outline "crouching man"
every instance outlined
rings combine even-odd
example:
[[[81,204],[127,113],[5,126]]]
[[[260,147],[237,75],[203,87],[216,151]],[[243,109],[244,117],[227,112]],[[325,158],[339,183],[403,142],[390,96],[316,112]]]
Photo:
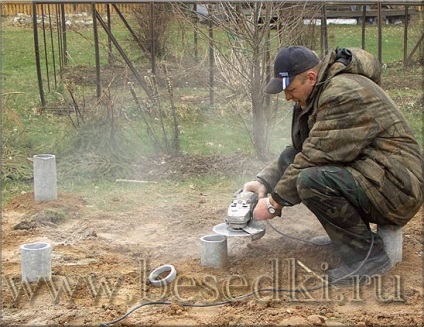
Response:
[[[375,57],[360,49],[335,49],[321,61],[313,51],[301,46],[290,46],[281,49],[274,62],[274,76],[265,88],[265,93],[274,94],[284,92],[286,99],[294,102],[292,133],[292,146],[286,148],[277,160],[261,171],[255,180],[244,184],[244,190],[256,192],[260,199],[253,213],[254,220],[270,219],[280,215],[282,207],[303,203],[312,211],[325,229],[342,261],[341,265],[328,271],[329,283],[348,284],[352,282],[351,274],[359,275],[359,282],[364,281],[366,276],[386,273],[392,266],[379,236],[371,232],[369,223],[403,226],[417,213],[423,202],[423,163],[422,154],[411,129],[396,105],[379,85],[381,78],[381,65]],[[368,259],[364,261],[372,245]]]

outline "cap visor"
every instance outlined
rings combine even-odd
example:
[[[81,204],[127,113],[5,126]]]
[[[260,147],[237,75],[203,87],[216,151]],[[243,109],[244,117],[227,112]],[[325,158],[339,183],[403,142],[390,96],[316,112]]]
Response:
[[[271,94],[275,94],[279,93],[283,91],[282,79],[280,78],[272,78],[266,86],[264,90],[265,93]]]

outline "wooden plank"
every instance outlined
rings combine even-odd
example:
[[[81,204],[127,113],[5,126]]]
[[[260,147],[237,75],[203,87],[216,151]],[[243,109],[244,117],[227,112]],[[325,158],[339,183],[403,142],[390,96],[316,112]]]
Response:
[[[30,15],[32,14],[32,2],[14,3],[5,3],[1,2],[2,10],[2,16],[6,17],[9,16],[15,16],[19,13]],[[75,3],[69,2],[65,4],[65,11],[67,14],[72,13],[80,13],[84,12],[91,13],[91,3]],[[121,12],[126,13],[132,12],[132,9],[135,3],[116,3]],[[63,2],[60,1],[54,2],[55,1],[49,2],[44,1],[43,4],[51,4],[51,14],[56,14],[56,8],[55,4],[59,4]],[[99,13],[106,13],[106,3],[96,3],[96,8]],[[41,4],[39,2],[37,5],[37,9],[41,8]]]
[[[363,17],[363,12],[361,11],[327,11],[327,18],[356,18]],[[381,9],[382,17],[391,17],[395,16],[404,17],[405,15],[405,10],[401,9]],[[378,17],[378,10],[368,10],[370,11],[366,11],[366,17]],[[415,14],[417,14],[416,10],[410,9],[409,12],[410,15]]]

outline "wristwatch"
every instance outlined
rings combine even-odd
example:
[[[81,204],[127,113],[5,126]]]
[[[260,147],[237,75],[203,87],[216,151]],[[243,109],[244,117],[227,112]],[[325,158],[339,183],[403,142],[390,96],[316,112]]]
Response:
[[[270,197],[268,197],[266,198],[266,202],[267,208],[269,213],[274,215],[279,213],[281,211],[279,210],[270,203]]]

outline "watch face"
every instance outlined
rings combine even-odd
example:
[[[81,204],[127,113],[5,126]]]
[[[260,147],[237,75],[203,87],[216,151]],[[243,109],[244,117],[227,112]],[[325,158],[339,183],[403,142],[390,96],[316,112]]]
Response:
[[[266,201],[267,207],[270,214],[275,214],[276,210],[271,204],[268,196],[266,199]]]

